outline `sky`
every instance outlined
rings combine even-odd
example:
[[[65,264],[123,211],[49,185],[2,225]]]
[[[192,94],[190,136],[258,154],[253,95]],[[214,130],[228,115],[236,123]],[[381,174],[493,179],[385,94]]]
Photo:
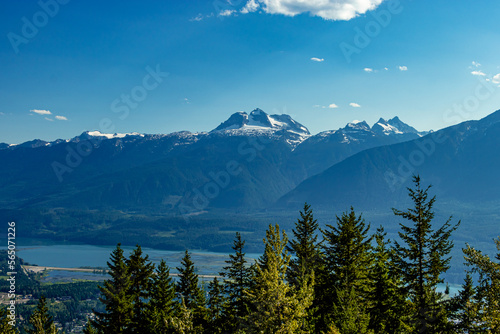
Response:
[[[313,133],[340,128],[354,120],[365,120],[371,125],[381,117],[388,119],[396,116],[420,130],[440,129],[463,121],[482,118],[500,108],[500,7],[497,0],[432,0],[268,0],[114,1],[41,0],[37,1],[1,1],[0,9],[0,142],[15,144],[34,139],[50,140],[72,138],[87,130],[111,133],[168,133],[185,130],[196,132],[212,130],[234,113],[260,108],[269,114],[289,114]]]

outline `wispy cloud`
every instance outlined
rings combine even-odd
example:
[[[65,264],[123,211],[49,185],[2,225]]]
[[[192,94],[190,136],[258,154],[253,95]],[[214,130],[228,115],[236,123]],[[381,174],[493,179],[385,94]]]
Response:
[[[475,61],[472,61],[472,67],[477,68],[481,66],[481,64]]]
[[[338,106],[334,103],[333,103],[328,106],[328,107],[332,109],[338,108]]]
[[[399,66],[399,70],[402,71],[407,71],[408,69],[408,67],[406,66]]]
[[[190,19],[188,20],[192,22],[194,21],[198,21],[197,22],[201,21],[206,17],[202,14],[200,12],[197,16]]]
[[[41,115],[51,115],[52,113],[48,110],[32,109],[34,110],[30,110],[30,112],[35,113]]]
[[[322,58],[312,57],[311,60],[317,62],[322,62],[325,60]]]
[[[236,11],[236,10],[235,10],[228,9],[224,10],[220,12],[219,12],[218,16],[227,17],[232,15],[237,12]]]
[[[387,71],[390,69],[386,67],[385,68],[384,66],[384,70]]]
[[[500,84],[500,73],[499,73],[494,76],[493,77],[491,80],[492,82],[496,84]]]
[[[350,103],[349,105],[352,107],[356,108],[360,108],[362,106],[357,103]]]
[[[44,119],[48,121],[53,122],[54,120],[47,117],[44,117]]]
[[[371,68],[364,68],[364,71],[367,72],[373,72],[373,69]]]
[[[258,4],[256,0],[249,0],[241,11],[241,13],[245,14],[257,11],[258,10],[260,5]]]
[[[190,104],[190,100],[188,98],[184,98],[184,102],[187,104]]]
[[[327,20],[349,20],[376,8],[384,1],[382,0],[310,0],[306,1],[302,0],[248,0],[241,13],[256,12],[260,7],[265,13],[272,14],[279,14],[289,16],[294,16],[304,13],[308,13],[313,16],[317,16]]]
[[[475,76],[486,76],[486,74],[480,70],[474,70],[476,71],[472,71],[471,74]]]
[[[6,113],[0,112],[0,116],[4,116],[5,114]]]
[[[60,116],[59,115],[55,116],[55,119],[65,121],[69,120],[64,116]]]

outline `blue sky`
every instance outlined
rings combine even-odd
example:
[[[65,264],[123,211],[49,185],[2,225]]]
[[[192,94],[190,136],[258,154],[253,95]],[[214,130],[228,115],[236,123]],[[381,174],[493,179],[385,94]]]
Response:
[[[439,129],[468,119],[478,119],[500,108],[500,7],[495,0],[466,1],[422,0],[383,1],[379,0],[299,0],[135,1],[94,1],[42,0],[38,1],[4,1],[0,6],[0,142],[18,143],[37,138],[48,140],[71,138],[87,130],[109,130],[113,132],[168,133],[181,130],[210,131],[236,111],[250,111],[258,107],[269,113],[289,114],[309,128],[312,133],[338,128],[355,119],[374,123],[379,117],[390,118],[396,116],[420,130]]]

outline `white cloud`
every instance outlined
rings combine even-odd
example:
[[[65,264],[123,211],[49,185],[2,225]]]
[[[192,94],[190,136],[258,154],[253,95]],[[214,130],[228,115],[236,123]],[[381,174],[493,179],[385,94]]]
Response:
[[[349,105],[352,107],[356,108],[360,108],[362,106],[357,103],[350,103]]]
[[[218,16],[222,16],[225,17],[230,16],[236,12],[236,10],[233,10],[228,9],[221,11],[218,15]]]
[[[492,82],[496,84],[500,84],[500,73],[496,74],[492,79]]]
[[[390,69],[386,67],[385,66],[384,70],[387,71]]]
[[[48,121],[53,122],[54,120],[47,117],[44,117],[44,119]]]
[[[241,11],[241,13],[245,14],[257,11],[259,7],[259,4],[255,1],[257,0],[249,0],[245,6]]]
[[[313,16],[317,16],[327,20],[349,20],[376,8],[384,1],[382,0],[295,0],[249,0],[244,8],[253,9],[255,12],[259,7],[265,12],[269,14],[280,14],[288,16],[293,16],[304,13],[309,13]]]
[[[53,113],[49,112],[51,111],[45,110],[34,109],[29,111],[40,115],[50,115]]]
[[[399,66],[399,70],[402,71],[407,71],[408,70],[407,66]]]
[[[68,120],[65,116],[61,116],[57,115],[59,116],[55,116],[55,119],[60,120],[67,121]]]
[[[313,61],[318,62],[322,62],[325,60],[322,58],[318,58],[314,57],[310,59]]]
[[[472,66],[476,68],[477,68],[481,66],[481,64],[475,61],[472,61]]]
[[[480,70],[474,70],[476,71],[472,71],[471,74],[475,76],[486,76],[486,74]]]
[[[200,13],[197,16],[190,19],[188,20],[192,22],[194,21],[197,21],[198,22],[203,20],[204,19],[204,15]]]
[[[371,68],[364,68],[364,71],[367,72],[373,72],[373,69]]]
[[[338,106],[334,103],[333,103],[328,106],[328,107],[332,109],[338,108]]]

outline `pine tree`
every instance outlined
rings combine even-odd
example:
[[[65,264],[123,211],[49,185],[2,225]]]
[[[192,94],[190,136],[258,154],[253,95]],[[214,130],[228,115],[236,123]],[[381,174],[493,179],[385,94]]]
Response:
[[[185,255],[181,261],[181,267],[177,267],[179,274],[179,279],[176,286],[176,291],[185,303],[187,308],[193,311],[194,326],[204,326],[206,322],[205,294],[199,286],[199,278],[195,271],[194,264],[188,251],[186,249]]]
[[[478,298],[477,289],[474,285],[471,273],[467,273],[466,277],[462,286],[462,288],[458,294],[450,300],[449,304],[450,314],[450,318],[454,321],[455,325],[453,327],[454,333],[474,333],[481,332],[482,327],[481,322],[482,301]]]
[[[168,319],[174,316],[178,313],[178,304],[175,299],[175,285],[170,275],[170,269],[162,259],[156,270],[156,275],[153,275],[150,279],[150,294],[151,298],[148,305],[145,314],[146,320],[148,324],[148,330],[144,333],[168,333],[165,323],[165,319]]]
[[[372,237],[367,236],[371,225],[366,225],[361,215],[357,216],[353,208],[349,212],[343,213],[341,217],[336,216],[336,226],[326,225],[327,230],[322,230],[324,238],[322,246],[325,254],[324,258],[325,274],[319,294],[322,299],[320,306],[321,312],[322,322],[327,324],[333,319],[327,319],[333,312],[333,306],[340,307],[341,297],[337,294],[341,293],[346,298],[351,298],[355,296],[356,300],[350,301],[354,304],[363,303],[367,294],[368,280],[367,274],[371,264],[372,258],[370,253]],[[339,323],[335,322],[340,331]],[[366,306],[367,305],[363,305],[363,310]]]
[[[46,298],[42,295],[39,300],[36,308],[32,314],[29,318],[29,323],[31,326],[25,329],[28,334],[57,334],[58,332],[54,323],[51,315],[49,314],[46,302]]]
[[[336,296],[337,302],[333,306],[332,318],[336,328],[338,328],[339,332],[343,334],[373,334],[374,332],[369,329],[370,318],[364,306],[360,301],[359,295],[353,286],[340,287],[336,292]]]
[[[306,203],[305,202],[303,210],[299,212],[300,216],[295,225],[295,229],[292,230],[294,237],[289,243],[286,248],[290,255],[297,257],[291,260],[287,277],[288,281],[295,286],[298,286],[301,279],[311,276],[312,273],[315,272],[320,265],[320,256],[321,252],[317,234],[318,230],[318,223],[314,218],[311,206]]]
[[[179,309],[178,315],[170,317],[165,320],[165,325],[167,329],[166,333],[173,334],[199,334],[203,333],[203,329],[199,326],[198,327],[194,326],[193,311],[188,308],[187,307],[182,298],[181,303]]]
[[[92,326],[92,322],[89,320],[88,320],[84,329],[83,328],[83,333],[86,334],[98,334],[98,331]]]
[[[97,329],[99,333],[108,334],[114,334],[129,333],[133,314],[133,304],[134,296],[130,295],[131,281],[123,252],[119,243],[116,249],[112,252],[110,261],[108,261],[109,272],[111,279],[104,281],[104,286],[99,286],[102,296],[100,300],[105,306],[106,313],[95,312],[97,317],[92,325]]]
[[[130,278],[130,285],[129,294],[133,301],[133,314],[130,326],[132,330],[132,333],[145,333],[148,327],[147,315],[145,314],[147,306],[146,300],[150,297],[150,281],[153,275],[154,266],[149,259],[148,255],[143,255],[141,246],[137,245],[136,249],[132,253],[126,261],[127,268]]]
[[[264,240],[265,248],[265,254],[261,259],[264,263],[257,262],[255,266],[256,275],[254,284],[248,293],[249,298],[253,305],[253,312],[248,315],[246,333],[304,333],[301,327],[304,319],[307,315],[306,311],[311,304],[313,295],[312,282],[305,280],[299,290],[294,289],[286,282],[286,274],[290,258],[285,248],[288,242],[285,232],[281,232],[278,225],[274,227],[270,225]]]
[[[402,231],[398,233],[402,243],[394,242],[396,264],[402,273],[410,299],[413,305],[413,320],[415,328],[421,333],[435,333],[446,329],[447,323],[447,318],[444,305],[441,301],[441,295],[436,292],[437,284],[444,282],[439,276],[448,270],[450,259],[448,255],[453,247],[453,243],[450,239],[451,233],[457,229],[460,222],[453,226],[450,224],[451,216],[440,228],[434,229],[432,222],[434,216],[433,207],[436,197],[429,199],[428,191],[430,186],[425,189],[421,187],[419,176],[414,176],[414,189],[408,188],[409,195],[415,206],[405,211],[393,209],[394,214],[410,221],[410,225],[400,224]]]
[[[214,334],[219,333],[223,333],[224,312],[225,304],[225,299],[223,293],[223,287],[216,276],[210,283],[208,289],[209,289],[208,310],[209,318],[208,325],[205,332]]]
[[[0,333],[5,334],[14,334],[18,333],[18,332],[15,327],[8,322],[12,321],[8,318],[8,313],[6,309],[2,304],[2,307],[0,307]]]
[[[482,303],[484,303],[484,310],[481,315],[480,322],[492,333],[500,333],[500,262],[496,262],[492,260],[481,252],[467,245],[466,249],[463,249],[465,256],[466,263],[472,267],[472,272],[479,274],[478,300]],[[496,260],[500,261],[500,237],[495,240],[497,250],[499,251],[496,255]]]
[[[251,274],[245,258],[245,254],[243,250],[246,241],[242,241],[240,233],[237,231],[232,249],[234,250],[234,254],[229,255],[230,259],[225,261],[228,265],[224,267],[222,272],[220,274],[224,279],[225,292],[227,296],[228,301],[225,308],[225,317],[228,320],[226,326],[228,331],[235,331],[240,325],[242,319],[248,314],[248,304],[247,297],[245,293],[250,287],[250,278]]]
[[[406,330],[404,319],[406,304],[406,299],[402,289],[403,284],[401,280],[400,274],[394,267],[392,261],[392,249],[389,248],[390,240],[386,240],[386,233],[381,225],[377,230],[375,237],[376,245],[373,250],[373,264],[369,272],[369,293],[367,297],[368,306],[367,310],[370,316],[370,328],[376,333],[383,334],[388,333],[400,333]]]
[[[295,229],[292,230],[294,237],[289,243],[286,248],[291,255],[296,257],[290,261],[290,265],[287,274],[287,279],[290,284],[299,289],[304,280],[308,280],[314,275],[316,284],[314,286],[314,300],[308,312],[308,316],[303,327],[314,331],[317,322],[316,315],[318,313],[321,302],[321,298],[317,298],[321,291],[321,284],[317,283],[323,281],[324,275],[322,264],[320,243],[318,241],[318,225],[317,221],[314,217],[312,207],[305,202],[303,210],[299,212],[300,217],[295,224]],[[322,325],[318,324],[318,330]]]

